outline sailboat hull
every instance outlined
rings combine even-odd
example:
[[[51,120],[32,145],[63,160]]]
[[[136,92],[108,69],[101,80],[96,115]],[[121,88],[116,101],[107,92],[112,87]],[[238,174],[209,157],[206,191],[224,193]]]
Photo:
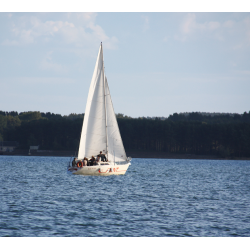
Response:
[[[75,160],[79,167],[73,166],[69,166],[68,171],[77,175],[94,175],[98,176],[121,175],[125,174],[130,164],[130,157],[127,157],[122,140],[116,117],[114,110],[105,70],[103,56],[103,49],[101,44],[98,54],[88,94],[81,134],[79,145],[78,155]],[[85,166],[81,168],[79,161],[88,157],[89,161],[92,157],[96,158],[97,165],[93,166]],[[106,158],[111,160],[107,162],[97,158],[102,151]]]
[[[73,174],[78,175],[89,175],[100,176],[119,175],[124,175],[126,172],[128,168],[131,163],[126,163],[128,164],[118,165],[102,165],[104,166],[99,165],[93,166],[89,166],[83,167],[79,169],[71,171]]]

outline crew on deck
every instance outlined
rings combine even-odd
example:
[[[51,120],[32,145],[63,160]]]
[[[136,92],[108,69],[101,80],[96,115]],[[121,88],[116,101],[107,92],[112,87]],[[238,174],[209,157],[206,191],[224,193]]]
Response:
[[[88,161],[86,157],[84,157],[83,162],[83,166],[88,166]]]
[[[96,163],[100,163],[101,161],[101,157],[98,155],[96,158]]]
[[[96,165],[96,161],[94,157],[93,155],[89,161],[91,167],[92,166]]]
[[[75,167],[76,165],[76,159],[78,158],[74,158],[74,160],[72,162],[72,167]]]
[[[105,154],[101,153],[103,152],[101,150],[99,155],[98,155],[101,159],[101,161],[106,162],[107,160]]]

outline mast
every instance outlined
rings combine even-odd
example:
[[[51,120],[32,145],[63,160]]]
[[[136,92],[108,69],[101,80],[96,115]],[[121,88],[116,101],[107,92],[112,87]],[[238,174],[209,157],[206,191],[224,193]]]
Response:
[[[102,41],[101,44],[102,52],[103,68],[103,78],[104,82],[103,86],[104,90],[104,98],[105,114],[105,123],[106,139],[106,147],[107,161],[108,159],[108,141],[107,126],[107,116],[106,101],[106,90],[105,92],[106,87],[105,89],[106,79],[104,73],[104,65],[103,52]]]

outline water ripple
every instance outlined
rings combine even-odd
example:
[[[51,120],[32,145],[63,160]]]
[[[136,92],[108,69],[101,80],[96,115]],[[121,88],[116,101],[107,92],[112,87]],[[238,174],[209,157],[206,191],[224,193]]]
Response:
[[[132,164],[125,176],[77,176],[67,173],[66,168],[69,159],[65,157],[40,157],[0,156],[0,193],[1,197],[0,210],[0,236],[22,237],[33,236],[76,236],[137,237],[141,236],[154,237],[229,236],[250,236],[250,161],[178,160],[150,159],[133,159]]]

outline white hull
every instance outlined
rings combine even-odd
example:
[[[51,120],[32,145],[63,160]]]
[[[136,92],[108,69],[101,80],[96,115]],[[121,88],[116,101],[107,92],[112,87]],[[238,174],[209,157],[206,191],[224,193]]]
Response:
[[[74,167],[72,170],[68,170],[74,174],[79,175],[85,175],[100,176],[119,175],[124,175],[126,172],[128,168],[131,163],[126,163],[128,164],[116,165],[111,165],[113,164],[107,165],[101,165],[89,166],[85,166],[81,168]]]

